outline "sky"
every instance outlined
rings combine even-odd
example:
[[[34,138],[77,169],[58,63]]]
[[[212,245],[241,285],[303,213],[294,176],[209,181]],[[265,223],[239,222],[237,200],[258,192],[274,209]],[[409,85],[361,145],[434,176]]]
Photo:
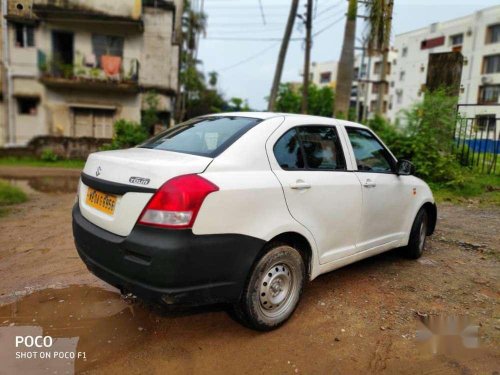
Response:
[[[198,58],[202,61],[201,67],[204,72],[217,71],[219,75],[218,87],[227,99],[238,97],[248,100],[252,109],[263,110],[267,107],[266,98],[269,94],[279,50],[290,6],[290,0],[193,0],[194,6],[202,7],[208,16],[208,26],[206,36],[200,39]],[[393,36],[402,33],[427,26],[432,23],[444,21],[467,15],[481,9],[500,4],[498,0],[394,0],[393,29]],[[313,45],[311,53],[311,61],[319,62],[339,59],[342,43],[347,0],[314,0],[313,25]],[[292,37],[298,39],[290,42],[281,82],[301,81],[300,72],[303,68],[304,50],[304,28],[301,19],[296,19],[294,30]],[[358,36],[362,35],[364,26],[361,18],[357,24]],[[306,0],[300,0],[299,13],[304,13]],[[364,9],[360,4],[359,14]]]

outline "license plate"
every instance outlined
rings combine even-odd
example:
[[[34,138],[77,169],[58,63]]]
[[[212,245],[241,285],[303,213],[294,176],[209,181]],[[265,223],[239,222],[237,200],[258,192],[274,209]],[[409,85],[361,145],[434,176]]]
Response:
[[[87,192],[86,199],[86,203],[90,206],[100,211],[109,215],[113,215],[117,199],[115,195],[104,193],[96,190],[89,187]]]

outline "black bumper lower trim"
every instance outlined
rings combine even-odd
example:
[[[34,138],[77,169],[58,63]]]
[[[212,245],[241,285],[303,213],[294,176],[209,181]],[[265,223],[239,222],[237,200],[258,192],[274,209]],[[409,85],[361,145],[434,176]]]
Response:
[[[264,243],[261,239],[238,234],[194,235],[191,230],[172,230],[136,225],[128,237],[122,237],[106,231],[90,222],[82,216],[79,208],[77,204],[73,209],[73,231],[76,247],[80,256],[91,272],[103,280],[120,289],[134,294],[145,301],[157,304],[200,305],[224,302],[235,302],[239,299],[247,276]]]

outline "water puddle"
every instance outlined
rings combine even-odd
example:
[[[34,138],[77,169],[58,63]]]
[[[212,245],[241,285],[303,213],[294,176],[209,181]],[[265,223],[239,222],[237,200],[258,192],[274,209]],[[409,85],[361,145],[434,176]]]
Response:
[[[107,361],[129,351],[135,346],[139,346],[148,340],[152,325],[159,318],[144,307],[126,304],[117,293],[97,288],[75,286],[63,289],[47,289],[33,293],[14,303],[0,307],[0,362],[5,373],[73,373],[94,369],[103,361]]]
[[[22,177],[0,176],[0,179],[6,180],[13,185],[17,186],[27,193],[30,194],[37,192],[48,193],[76,193],[79,180],[79,176],[71,175],[62,175],[58,176],[44,176]]]
[[[223,345],[227,347],[228,340],[237,340],[229,347],[237,348],[259,335],[235,323],[221,307],[211,307],[165,312],[153,311],[139,303],[130,304],[123,300],[117,291],[87,286],[72,286],[61,289],[43,289],[24,296],[12,303],[0,306],[0,373],[31,374],[67,374],[89,372],[120,373],[192,373],[194,362],[201,361],[206,365],[214,361]],[[43,340],[52,341],[49,346],[43,346]],[[42,346],[32,345],[32,338]]]

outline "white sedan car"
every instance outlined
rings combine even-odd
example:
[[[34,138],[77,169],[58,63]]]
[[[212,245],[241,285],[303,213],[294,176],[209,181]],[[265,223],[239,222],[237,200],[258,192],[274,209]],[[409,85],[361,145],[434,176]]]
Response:
[[[427,236],[433,234],[437,215],[434,199],[427,184],[413,175],[411,162],[396,159],[378,137],[367,127],[354,123],[330,118],[276,113],[231,113],[199,117],[176,126],[132,149],[98,152],[90,155],[81,176],[77,203],[73,210],[73,230],[77,250],[91,272],[124,292],[133,294],[153,304],[172,305],[231,304],[242,323],[257,330],[268,330],[278,327],[290,317],[297,305],[306,280],[370,256],[399,247],[412,259],[421,256]]]

